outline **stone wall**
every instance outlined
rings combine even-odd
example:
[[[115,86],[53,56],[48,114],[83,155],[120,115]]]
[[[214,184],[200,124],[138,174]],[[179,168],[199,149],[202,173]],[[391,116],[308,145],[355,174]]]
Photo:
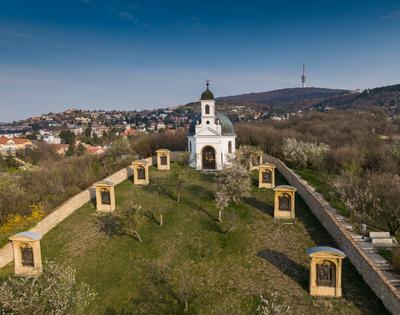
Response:
[[[289,184],[297,188],[300,195],[308,206],[340,247],[345,253],[365,281],[379,298],[380,298],[387,309],[394,314],[400,314],[400,296],[399,292],[388,280],[384,273],[374,265],[373,261],[365,254],[355,241],[348,230],[339,223],[335,216],[335,211],[326,200],[281,161],[271,156],[265,155],[265,161],[275,164],[280,173],[285,177]],[[346,276],[343,276],[344,281]]]

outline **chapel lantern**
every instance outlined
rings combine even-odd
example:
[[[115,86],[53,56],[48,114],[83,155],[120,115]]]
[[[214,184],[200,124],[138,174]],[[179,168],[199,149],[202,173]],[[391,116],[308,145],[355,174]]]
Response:
[[[324,246],[308,248],[307,253],[311,259],[310,268],[310,276],[309,283],[310,295],[317,296],[323,296],[342,297],[342,260],[347,256],[340,250],[335,248]]]
[[[145,160],[138,160],[133,162],[133,181],[134,185],[148,185],[149,183],[149,166],[147,161]]]
[[[160,149],[156,151],[157,157],[157,169],[160,170],[170,170],[170,150],[164,149]]]
[[[97,211],[109,212],[114,211],[116,207],[115,202],[115,193],[114,188],[115,184],[111,181],[102,181],[95,184],[96,192],[96,207]]]
[[[42,265],[40,243],[42,236],[39,232],[20,232],[8,238],[12,242],[13,250],[15,275],[36,276],[42,274]]]
[[[293,219],[295,216],[295,193],[297,190],[296,188],[288,185],[279,185],[274,188],[274,218]]]
[[[259,169],[259,188],[274,188],[275,186],[275,170],[276,166],[272,164],[268,163],[263,163],[265,164],[260,165],[258,169]]]

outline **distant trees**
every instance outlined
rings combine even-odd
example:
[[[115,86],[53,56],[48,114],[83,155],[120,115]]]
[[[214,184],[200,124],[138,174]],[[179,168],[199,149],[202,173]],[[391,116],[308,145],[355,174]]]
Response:
[[[328,178],[335,178],[334,182],[327,180],[327,185],[332,190],[337,201],[342,201],[351,212],[354,217],[383,229],[400,232],[397,226],[397,193],[397,179],[396,175],[400,175],[400,147],[398,137],[400,133],[400,125],[395,117],[389,117],[381,110],[360,111],[348,110],[344,111],[334,110],[324,113],[314,112],[291,116],[289,120],[277,121],[270,120],[257,123],[242,123],[235,125],[239,144],[260,146],[267,153],[288,161],[293,168],[307,168],[314,169]],[[384,189],[384,182],[391,186]]]
[[[41,146],[37,149],[39,152],[34,149],[23,153],[27,160],[33,159],[40,166],[36,169],[23,171],[15,175],[4,173],[0,173],[0,224],[6,223],[8,218],[15,214],[30,215],[30,210],[33,204],[41,205],[47,214],[48,213],[68,198],[86,189],[95,182],[130,164],[130,159],[121,159],[111,154],[106,154],[102,156],[89,155],[77,156],[66,158],[62,158],[56,154],[50,153],[46,150],[49,146],[45,145],[43,151]],[[3,236],[0,230],[0,238]],[[9,231],[9,235],[14,231]]]
[[[77,156],[80,156],[85,154],[86,153],[86,149],[82,143],[79,143],[79,144],[76,149],[75,152]]]
[[[18,213],[22,213],[26,214],[29,208],[30,204],[25,196],[26,192],[22,186],[16,182],[15,178],[10,175],[5,174],[0,177],[0,224],[5,224],[8,218],[11,214]]]
[[[9,314],[24,315],[29,314],[33,315],[52,314],[64,314],[73,315],[84,314],[87,308],[94,299],[96,294],[88,285],[82,282],[78,283],[76,279],[76,271],[70,267],[64,266],[60,266],[52,262],[45,264],[42,275],[35,277],[23,277],[11,276],[6,280],[0,284],[0,307],[3,314]]]
[[[74,143],[75,141],[75,134],[71,131],[67,129],[66,130],[62,130],[59,135],[63,142],[66,144]]]
[[[61,158],[56,152],[54,148],[50,145],[44,142],[39,142],[35,147],[17,151],[17,156],[23,160],[31,164],[36,165],[43,164],[43,165],[47,164],[51,162],[60,160]]]
[[[160,148],[164,148],[173,151],[186,151],[186,145],[187,141],[186,137],[187,135],[185,129],[177,130],[173,133],[167,133],[144,135],[138,136],[134,141],[132,145],[133,150],[141,156],[146,157],[154,155],[156,150]]]
[[[119,137],[115,139],[111,146],[110,152],[116,155],[122,155],[133,154],[133,152],[134,152],[130,143],[128,139],[121,137]]]

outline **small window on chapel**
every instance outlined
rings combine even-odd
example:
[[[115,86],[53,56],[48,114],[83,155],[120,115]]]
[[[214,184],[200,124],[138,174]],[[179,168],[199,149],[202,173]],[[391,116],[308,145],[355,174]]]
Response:
[[[210,114],[210,107],[211,106],[207,105],[205,107],[205,114]]]
[[[232,153],[232,141],[229,141],[228,144],[228,153]]]

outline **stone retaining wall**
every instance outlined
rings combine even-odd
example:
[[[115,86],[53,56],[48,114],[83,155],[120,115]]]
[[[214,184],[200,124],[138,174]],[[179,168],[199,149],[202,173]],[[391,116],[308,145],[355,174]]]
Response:
[[[393,314],[400,314],[400,296],[399,292],[388,280],[382,271],[377,268],[374,264],[365,254],[350,235],[349,231],[341,226],[334,215],[335,212],[326,200],[281,161],[271,156],[265,155],[266,161],[275,164],[278,170],[286,179],[291,185],[297,188],[298,192],[308,206],[347,256],[366,282],[374,292],[382,301],[386,308]]]

